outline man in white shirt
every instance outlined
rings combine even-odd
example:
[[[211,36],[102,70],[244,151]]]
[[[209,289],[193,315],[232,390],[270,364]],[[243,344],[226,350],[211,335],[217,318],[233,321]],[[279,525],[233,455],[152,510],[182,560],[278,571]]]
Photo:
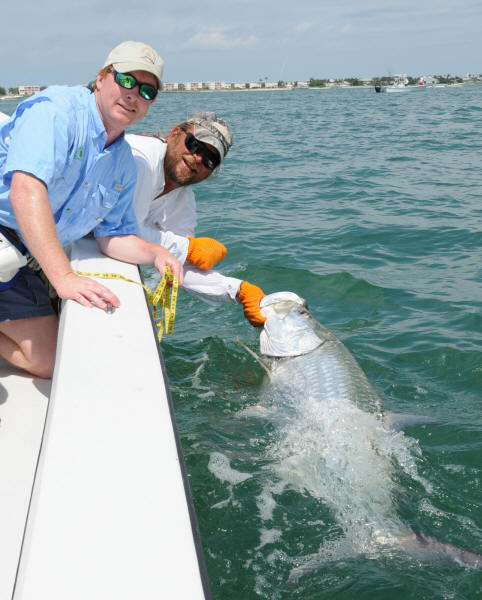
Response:
[[[184,267],[184,289],[211,304],[217,305],[226,300],[243,304],[245,316],[253,326],[262,326],[265,320],[259,309],[259,302],[264,295],[261,289],[247,281],[225,276],[211,268],[225,257],[226,249],[221,243],[211,238],[194,238],[196,223],[196,203],[192,186],[207,178],[218,168],[232,144],[233,138],[231,130],[226,121],[213,112],[201,112],[173,128],[166,140],[155,135],[135,134],[126,135],[126,139],[131,147],[137,169],[138,177],[134,195],[134,206],[141,237],[151,242],[158,243],[174,255]]]

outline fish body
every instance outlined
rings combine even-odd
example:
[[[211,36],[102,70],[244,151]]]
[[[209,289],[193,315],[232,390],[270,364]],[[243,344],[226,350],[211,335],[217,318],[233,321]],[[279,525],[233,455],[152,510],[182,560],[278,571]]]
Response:
[[[299,384],[304,393],[318,398],[320,402],[336,400],[339,404],[352,404],[367,412],[380,413],[382,409],[381,400],[368,380],[362,369],[343,343],[332,333],[313,318],[307,309],[304,301],[297,296],[286,300],[276,300],[280,294],[271,294],[262,306],[267,319],[260,337],[260,348],[262,356],[273,359],[271,363],[271,381]],[[270,299],[276,301],[268,303]]]
[[[352,355],[340,340],[311,316],[303,299],[290,292],[281,292],[264,297],[259,306],[267,319],[260,334],[261,360],[270,372],[262,393],[262,415],[273,423],[276,433],[268,449],[270,467],[276,478],[263,490],[264,497],[280,489],[280,485],[320,499],[330,510],[344,535],[337,541],[329,540],[316,556],[307,557],[292,573],[292,581],[327,561],[362,553],[374,557],[400,551],[414,555],[432,555],[481,568],[482,561],[479,555],[413,532],[397,515],[394,498],[399,490],[397,472],[416,480],[430,492],[430,484],[417,474],[416,459],[421,453],[416,441],[389,426],[385,417],[381,399]]]

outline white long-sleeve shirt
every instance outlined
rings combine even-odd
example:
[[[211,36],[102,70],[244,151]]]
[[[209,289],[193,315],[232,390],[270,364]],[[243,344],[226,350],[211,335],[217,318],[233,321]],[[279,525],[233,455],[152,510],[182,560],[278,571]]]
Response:
[[[167,146],[166,142],[156,137],[133,134],[128,134],[125,138],[131,147],[137,169],[138,177],[134,195],[134,206],[141,237],[149,241],[160,244],[172,253],[184,266],[184,289],[208,303],[216,306],[226,301],[237,302],[236,296],[239,290],[242,280],[225,276],[215,270],[203,271],[186,262],[189,243],[188,236],[194,236],[197,222],[195,197],[191,186],[182,186],[160,197],[165,185],[163,164]]]

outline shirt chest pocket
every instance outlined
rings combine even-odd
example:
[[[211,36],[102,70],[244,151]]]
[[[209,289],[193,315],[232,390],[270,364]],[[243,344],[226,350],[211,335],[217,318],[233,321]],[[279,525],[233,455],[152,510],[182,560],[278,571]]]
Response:
[[[94,190],[90,192],[88,205],[98,220],[108,214],[118,203],[120,191],[116,189],[111,189],[107,188],[102,184],[97,184]]]

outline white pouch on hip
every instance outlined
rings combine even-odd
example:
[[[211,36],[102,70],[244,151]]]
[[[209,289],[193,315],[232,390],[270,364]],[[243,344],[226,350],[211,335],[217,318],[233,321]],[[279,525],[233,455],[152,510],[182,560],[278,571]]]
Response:
[[[15,276],[19,269],[27,264],[27,259],[17,248],[13,243],[9,241],[5,235],[0,230],[0,283],[7,283]]]

